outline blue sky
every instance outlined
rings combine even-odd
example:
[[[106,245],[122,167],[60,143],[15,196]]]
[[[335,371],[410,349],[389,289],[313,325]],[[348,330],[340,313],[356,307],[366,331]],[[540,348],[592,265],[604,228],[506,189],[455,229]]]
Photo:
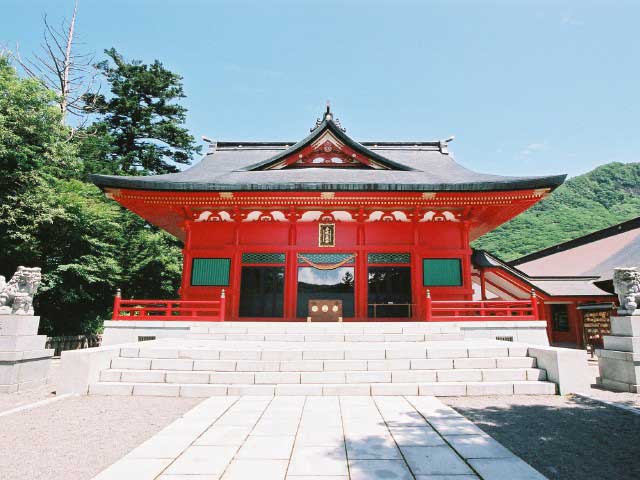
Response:
[[[100,53],[112,45],[126,57],[147,62],[157,58],[184,77],[189,128],[198,139],[203,134],[218,140],[297,140],[306,135],[327,101],[355,140],[428,140],[456,136],[450,148],[459,162],[475,170],[513,175],[580,174],[606,162],[640,162],[640,36],[638,32],[640,2],[624,1],[354,1],[312,1],[80,0],[77,29],[85,51]],[[36,49],[42,33],[42,14],[46,12],[52,24],[71,14],[72,0],[0,0],[0,45],[13,46],[18,42],[23,57]]]

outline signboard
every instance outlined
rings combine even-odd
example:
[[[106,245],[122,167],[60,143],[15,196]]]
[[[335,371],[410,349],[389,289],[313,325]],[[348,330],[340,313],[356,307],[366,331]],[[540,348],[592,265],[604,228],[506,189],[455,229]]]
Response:
[[[318,247],[335,247],[335,224],[319,223],[319,238]]]
[[[600,311],[592,310],[594,311],[583,311],[583,337],[584,343],[587,348],[595,346],[602,346],[603,342],[603,335],[609,335],[611,330],[610,315],[610,310]]]

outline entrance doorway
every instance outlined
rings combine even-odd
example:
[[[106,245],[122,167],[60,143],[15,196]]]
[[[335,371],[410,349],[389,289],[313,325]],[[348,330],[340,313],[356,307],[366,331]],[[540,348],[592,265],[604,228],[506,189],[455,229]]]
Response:
[[[270,267],[242,266],[240,295],[239,316],[244,317],[271,318],[281,318],[284,314],[284,291],[285,267]]]
[[[368,268],[368,318],[411,318],[413,312],[411,286],[411,269],[407,266],[377,266]]]
[[[308,304],[309,300],[341,300],[343,307],[343,317],[354,317],[355,313],[355,302],[354,298],[355,278],[355,272],[354,267],[340,267],[333,269],[324,270],[309,266],[298,267],[297,286],[297,316],[306,318],[308,315]]]

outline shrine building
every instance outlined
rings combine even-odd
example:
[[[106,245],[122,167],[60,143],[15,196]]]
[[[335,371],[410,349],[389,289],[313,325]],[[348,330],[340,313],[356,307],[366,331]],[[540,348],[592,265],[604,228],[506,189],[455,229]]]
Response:
[[[108,197],[184,242],[182,283],[176,295],[183,302],[218,300],[224,290],[224,307],[219,320],[284,321],[306,321],[312,316],[311,305],[320,300],[335,300],[342,321],[430,320],[439,317],[431,302],[449,307],[447,319],[472,311],[481,316],[492,306],[474,304],[473,276],[478,273],[472,262],[471,241],[501,225],[544,198],[564,181],[565,175],[525,177],[514,177],[477,173],[457,164],[448,150],[448,141],[386,142],[357,142],[349,137],[328,107],[306,138],[298,142],[217,142],[199,163],[179,173],[148,176],[91,176]],[[514,306],[505,317],[517,316],[520,310]]]

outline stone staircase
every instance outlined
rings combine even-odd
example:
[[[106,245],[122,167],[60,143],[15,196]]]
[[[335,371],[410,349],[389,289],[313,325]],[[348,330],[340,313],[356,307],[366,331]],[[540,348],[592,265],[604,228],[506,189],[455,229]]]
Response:
[[[135,346],[122,346],[117,357],[112,359],[109,368],[102,371],[98,381],[89,385],[89,395],[140,395],[202,397],[221,395],[425,395],[448,396],[481,395],[556,394],[556,384],[546,381],[546,372],[537,367],[535,358],[527,357],[528,345],[494,340],[465,340],[456,327],[419,323],[360,323],[326,324],[224,322],[193,327],[187,339],[167,339],[143,342]]]

